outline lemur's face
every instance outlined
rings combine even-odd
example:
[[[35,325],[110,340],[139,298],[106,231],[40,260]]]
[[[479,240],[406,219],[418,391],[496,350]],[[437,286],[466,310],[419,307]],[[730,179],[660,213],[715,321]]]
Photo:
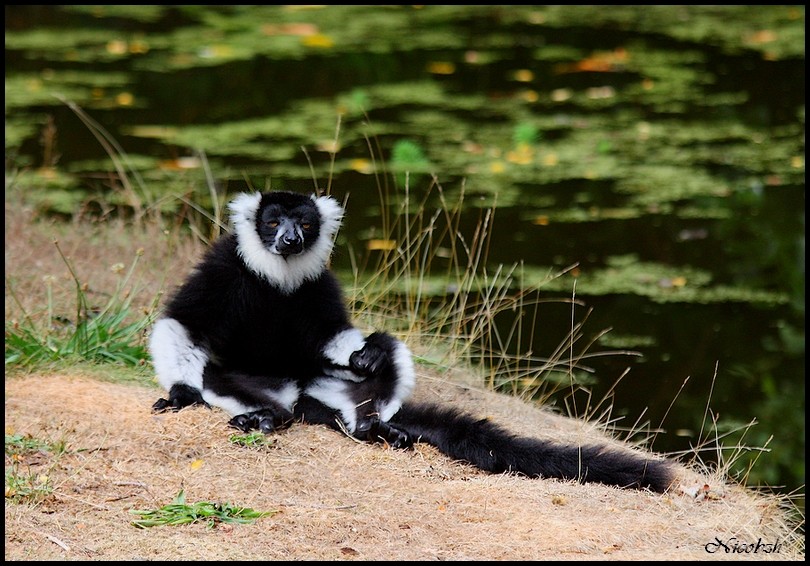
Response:
[[[270,252],[286,258],[292,255],[302,254],[317,242],[320,232],[321,221],[319,211],[312,200],[307,198],[297,203],[287,203],[271,202],[263,203],[257,216],[257,232],[263,244]]]

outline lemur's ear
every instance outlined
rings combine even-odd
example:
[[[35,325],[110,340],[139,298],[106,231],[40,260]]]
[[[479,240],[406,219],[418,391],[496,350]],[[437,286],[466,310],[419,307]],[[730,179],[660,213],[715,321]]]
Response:
[[[327,195],[317,197],[313,195],[313,199],[319,211],[322,223],[321,227],[321,231],[325,233],[331,238],[336,234],[340,227],[344,213],[343,209],[336,199]]]
[[[228,207],[231,212],[231,219],[234,224],[246,222],[252,225],[255,221],[256,216],[261,200],[262,195],[259,191],[254,193],[242,193],[237,196],[229,203]]]

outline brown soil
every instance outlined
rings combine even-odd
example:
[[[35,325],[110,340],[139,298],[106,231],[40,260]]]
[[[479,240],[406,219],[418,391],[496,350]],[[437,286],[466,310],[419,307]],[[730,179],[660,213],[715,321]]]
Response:
[[[196,407],[171,414],[154,415],[149,408],[159,394],[156,388],[108,383],[85,376],[37,376],[6,378],[5,431],[67,445],[65,454],[28,454],[19,465],[34,476],[46,473],[54,492],[38,504],[5,500],[5,560],[545,560],[588,559],[621,560],[804,559],[803,538],[790,530],[779,502],[773,497],[731,485],[683,466],[677,484],[666,494],[485,473],[449,459],[424,444],[409,452],[363,444],[320,426],[297,425],[275,436],[271,447],[249,448],[230,443],[225,413]],[[434,376],[419,375],[421,396],[463,406],[504,423],[521,423],[515,430],[571,442],[612,441],[594,426],[527,405],[515,398],[455,385]],[[139,529],[132,525],[132,509],[156,509],[171,502],[181,489],[189,502],[218,502],[278,513],[249,524],[207,526],[203,524]],[[727,553],[710,544],[718,539],[736,544],[779,544],[777,552]]]

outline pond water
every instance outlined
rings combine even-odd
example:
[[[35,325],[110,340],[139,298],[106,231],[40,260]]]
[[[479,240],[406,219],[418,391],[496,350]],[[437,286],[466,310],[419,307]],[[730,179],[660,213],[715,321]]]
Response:
[[[662,451],[686,451],[706,438],[706,405],[717,415],[716,428],[732,446],[745,423],[759,422],[744,435],[746,446],[769,446],[747,479],[792,489],[804,484],[804,45],[804,6],[387,6],[173,6],[6,6],[6,165],[46,214],[61,216],[96,208],[130,214],[157,202],[170,215],[182,205],[166,195],[188,195],[209,205],[206,166],[221,191],[271,187],[311,191],[314,179],[350,204],[340,245],[360,256],[377,254],[383,219],[406,197],[435,211],[441,198],[463,203],[458,228],[468,236],[491,209],[486,267],[521,265],[514,285],[536,288],[542,302],[515,350],[550,357],[578,323],[591,352],[627,352],[589,357],[578,374],[596,402],[608,394],[619,428],[645,421],[663,429],[653,447]],[[137,182],[133,193],[110,181],[115,165],[91,125],[97,124],[125,155],[124,166]],[[516,324],[506,313],[497,315],[505,335]],[[350,253],[335,257],[337,270],[350,270]],[[585,401],[578,396],[551,398],[559,404]],[[380,187],[389,195],[381,206]]]

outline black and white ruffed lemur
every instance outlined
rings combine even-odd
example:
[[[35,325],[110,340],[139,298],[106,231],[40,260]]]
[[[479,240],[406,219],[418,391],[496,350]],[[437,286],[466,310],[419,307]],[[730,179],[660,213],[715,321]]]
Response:
[[[233,231],[216,241],[182,286],[169,299],[151,334],[149,346],[158,381],[169,393],[152,405],[155,411],[177,410],[195,404],[220,407],[232,417],[229,424],[245,432],[256,429],[267,433],[290,426],[295,421],[327,425],[362,440],[384,442],[395,448],[410,448],[414,442],[427,442],[452,458],[465,461],[491,473],[516,472],[532,477],[568,479],[664,492],[674,479],[671,464],[651,456],[599,446],[566,445],[513,434],[496,424],[449,407],[407,401],[415,386],[415,376],[411,353],[402,341],[379,331],[365,336],[351,324],[340,286],[327,266],[344,211],[335,198],[280,191],[238,195],[230,204]]]

